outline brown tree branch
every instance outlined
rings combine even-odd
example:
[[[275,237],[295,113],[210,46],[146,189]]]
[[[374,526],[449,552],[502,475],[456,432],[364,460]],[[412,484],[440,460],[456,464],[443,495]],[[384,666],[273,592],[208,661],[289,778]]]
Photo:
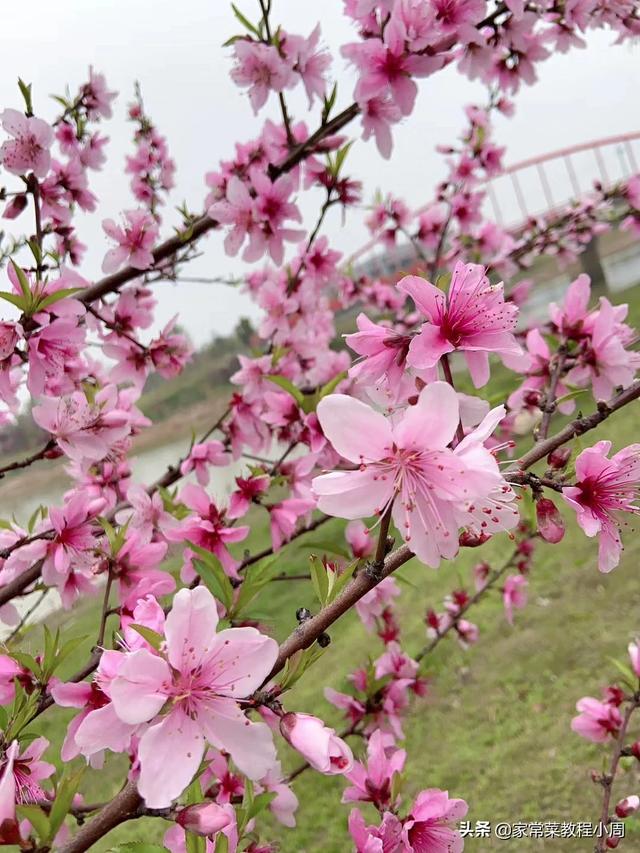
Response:
[[[125,786],[94,818],[84,825],[68,843],[60,848],[60,853],[81,853],[89,848],[101,838],[117,826],[124,822],[142,816],[139,812],[142,801],[134,782],[128,781]]]

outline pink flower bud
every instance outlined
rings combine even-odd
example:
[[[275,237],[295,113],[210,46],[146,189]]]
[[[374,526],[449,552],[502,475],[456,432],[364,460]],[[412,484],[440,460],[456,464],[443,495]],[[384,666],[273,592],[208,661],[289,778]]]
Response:
[[[538,525],[538,530],[542,538],[550,543],[555,544],[561,541],[564,536],[565,531],[565,527],[563,519],[553,502],[546,498],[541,498],[536,503],[536,513]]]
[[[324,725],[323,721],[314,716],[301,713],[286,713],[280,720],[280,731],[283,736],[309,763],[312,767],[325,774],[332,775],[345,773],[351,770],[353,765],[353,756],[350,748],[343,740],[336,736],[334,730]]]
[[[632,754],[636,759],[640,761],[640,741],[635,741],[632,745],[630,749],[630,750]]]
[[[567,446],[554,449],[547,457],[547,462],[551,468],[558,470],[564,469],[569,461],[571,454],[571,448]]]
[[[23,212],[27,205],[27,196],[21,193],[16,195],[9,201],[4,210],[2,216],[7,219],[15,219]]]
[[[200,836],[211,836],[228,826],[231,820],[229,815],[223,807],[214,802],[205,802],[188,806],[176,813],[176,822],[186,830]]]
[[[606,839],[606,847],[609,849],[613,849],[617,848],[620,842],[620,838],[611,836]]]
[[[620,800],[616,805],[615,810],[616,815],[621,818],[625,818],[634,813],[640,808],[640,797],[633,795]]]

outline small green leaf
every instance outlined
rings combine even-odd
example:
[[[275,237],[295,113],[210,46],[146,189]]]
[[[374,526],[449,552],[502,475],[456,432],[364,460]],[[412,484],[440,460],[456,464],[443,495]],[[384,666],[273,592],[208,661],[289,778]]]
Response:
[[[20,78],[18,78],[18,86],[21,93],[23,97],[25,102],[26,112],[29,115],[33,115],[32,97],[32,84],[27,84]]]
[[[80,291],[84,288],[63,288],[48,295],[41,300],[38,301],[37,306],[38,310],[47,308],[59,301]]]
[[[129,627],[133,629],[157,651],[159,651],[164,640],[163,636],[159,634],[152,629],[146,626],[134,623],[130,623]]]
[[[31,290],[27,276],[19,265],[12,259],[10,259],[11,264],[17,277],[20,288],[26,300],[30,301],[31,297]]]
[[[334,600],[340,594],[352,577],[359,562],[359,559],[354,559],[344,567],[340,573],[335,578],[330,588],[330,594],[328,600],[330,602]]]
[[[233,588],[229,579],[215,555],[187,540],[188,547],[196,553],[201,559],[194,561],[195,568],[205,585],[214,596],[220,600],[228,611],[232,608],[233,600]]]
[[[229,844],[227,836],[226,837],[221,831],[216,838],[216,843],[214,853],[228,853],[229,849]]]
[[[610,656],[609,660],[619,672],[623,675],[630,685],[632,685],[638,681],[638,677],[634,674],[632,670],[629,666],[614,658]]]
[[[249,821],[255,817],[267,807],[274,800],[277,795],[277,792],[268,791],[257,795],[254,797],[250,807],[247,812],[247,820]]]
[[[50,843],[56,835],[71,807],[73,799],[78,790],[83,775],[85,771],[85,766],[81,766],[79,769],[71,770],[68,766],[65,770],[56,791],[56,798],[51,808],[49,819],[50,827],[49,839]]]
[[[33,673],[38,679],[41,675],[41,667],[34,657],[24,652],[12,651],[10,656],[19,663],[23,667]]]
[[[111,551],[114,556],[117,554],[117,535],[115,529],[109,520],[105,517],[98,517],[98,522],[103,528],[107,537]]]
[[[27,306],[24,298],[12,293],[8,292],[0,292],[0,298],[10,303],[19,309],[21,312],[26,313],[27,311]]]
[[[109,853],[169,853],[166,847],[156,844],[138,841],[132,842],[125,842],[109,849]]]
[[[300,650],[292,655],[288,660],[285,666],[280,682],[280,686],[282,690],[290,689],[319,658],[324,654],[325,650],[315,643],[307,649]]]
[[[233,611],[235,617],[249,606],[256,596],[272,579],[274,573],[273,569],[277,559],[277,555],[274,555],[253,566],[248,567],[245,573],[243,582],[239,590]]]
[[[347,371],[342,371],[322,386],[319,392],[319,398],[321,399],[326,396],[332,393],[341,381],[347,378],[348,374]]]
[[[305,396],[300,389],[297,388],[290,380],[283,376],[277,375],[266,375],[264,378],[277,385],[292,396],[298,405],[302,407],[305,401]]]
[[[41,844],[44,844],[49,838],[51,834],[50,829],[50,822],[48,817],[40,807],[33,805],[17,805],[16,810],[21,820],[28,820],[33,827]]]
[[[259,38],[260,36],[258,28],[247,19],[232,2],[231,7],[235,16],[240,23],[248,30],[252,33]]]
[[[315,554],[309,557],[311,577],[314,589],[321,606],[324,606],[327,600],[329,589],[329,582],[326,569],[322,561]]]

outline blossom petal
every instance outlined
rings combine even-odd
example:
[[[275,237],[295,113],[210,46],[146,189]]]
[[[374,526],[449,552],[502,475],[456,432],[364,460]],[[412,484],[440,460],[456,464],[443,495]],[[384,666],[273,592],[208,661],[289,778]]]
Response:
[[[171,672],[165,660],[143,648],[128,655],[122,664],[116,677],[110,685],[110,692],[116,713],[120,719],[127,723],[136,724],[152,719],[161,709],[168,697],[162,685],[171,682]]]
[[[250,721],[240,709],[233,699],[215,698],[207,703],[207,712],[199,714],[198,722],[202,727],[208,740],[215,746],[228,752],[242,773],[254,780],[262,779],[276,763],[277,757],[270,728],[264,723]]]
[[[208,657],[215,637],[215,632],[218,621],[217,605],[214,598],[206,587],[199,586],[192,590],[182,589],[175,595],[171,611],[166,619],[165,632],[169,662],[175,668],[181,671],[192,670]]]
[[[218,673],[214,677],[215,693],[236,698],[245,698],[258,689],[270,672],[278,655],[278,642],[251,627],[240,627],[225,630],[216,635],[211,647],[210,660],[214,663]]]
[[[392,496],[394,488],[394,483],[391,477],[382,478],[372,467],[362,471],[337,471],[316,477],[312,482],[313,489],[318,498],[318,509],[327,514],[346,519],[355,519],[368,517],[382,511]]]
[[[421,391],[417,404],[407,409],[403,419],[394,429],[393,433],[396,444],[402,448],[444,449],[454,437],[459,422],[460,410],[458,397],[452,386],[445,382],[437,381],[428,385]]]
[[[392,441],[391,426],[386,418],[361,401],[345,395],[333,394],[322,399],[317,408],[317,416],[325,435],[339,454],[352,462],[375,461],[383,458],[390,453]]]
[[[149,808],[165,808],[184,791],[197,771],[204,752],[205,742],[199,723],[180,711],[174,711],[157,724],[149,728],[141,738],[138,751],[140,766],[140,775],[137,789]]]

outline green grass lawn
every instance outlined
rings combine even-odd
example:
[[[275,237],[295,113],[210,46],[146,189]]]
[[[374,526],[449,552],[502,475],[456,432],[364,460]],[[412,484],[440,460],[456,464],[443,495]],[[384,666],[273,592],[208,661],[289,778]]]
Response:
[[[415,701],[405,726],[409,754],[406,787],[408,796],[426,787],[439,787],[468,800],[470,821],[598,821],[601,790],[589,780],[592,767],[601,771],[610,751],[579,738],[569,728],[576,701],[584,695],[599,696],[601,687],[617,676],[611,657],[625,660],[627,642],[640,632],[640,541],[630,528],[625,535],[626,550],[620,566],[607,576],[597,571],[597,543],[583,536],[569,511],[562,508],[568,531],[560,546],[539,544],[530,581],[528,607],[516,612],[514,628],[506,624],[498,591],[490,593],[468,616],[480,626],[480,642],[464,652],[452,638],[442,642],[425,664],[431,683],[429,697]],[[339,803],[344,781],[307,771],[294,784],[301,803],[296,830],[288,830],[269,820],[269,839],[278,841],[284,853],[339,853],[352,849],[345,831],[349,807]],[[504,536],[478,549],[463,551],[457,559],[435,571],[413,560],[399,572],[411,585],[404,585],[398,611],[404,647],[414,653],[426,641],[423,617],[428,605],[439,609],[444,595],[459,584],[470,586],[470,568],[482,558],[498,567],[511,551],[510,541]],[[382,653],[382,644],[365,632],[355,614],[347,614],[331,631],[332,642],[323,658],[285,698],[287,709],[313,712],[341,728],[340,714],[322,697],[325,684],[344,690],[348,672]],[[273,583],[260,601],[260,613],[272,634],[280,641],[295,627],[295,609],[303,605],[315,608],[309,582]],[[469,838],[465,850],[580,851],[593,849],[591,841],[562,839],[502,841]],[[64,676],[78,668],[96,636],[98,604],[86,601],[77,612],[55,617],[74,634],[90,636],[65,667]],[[616,450],[638,438],[636,403],[587,436],[586,445],[607,436]],[[117,790],[126,762],[118,755],[100,772],[88,771],[83,788],[88,800],[105,800]],[[93,849],[106,852],[122,841],[159,840],[169,824],[146,819],[122,825]],[[54,708],[43,715],[33,729],[46,735],[57,749],[72,713]],[[280,569],[293,573],[304,572],[309,549],[293,544],[282,553]],[[613,800],[640,791],[639,773],[635,764],[618,777]],[[628,819],[626,850],[640,850],[640,820]],[[340,539],[344,523],[332,521],[308,539]],[[294,768],[300,760],[284,744],[280,745],[285,768]],[[34,628],[22,642],[23,649],[37,650],[40,628]],[[259,525],[255,549],[263,547],[267,529]],[[589,411],[593,402],[585,397],[580,403]],[[633,733],[640,738],[640,718]]]

